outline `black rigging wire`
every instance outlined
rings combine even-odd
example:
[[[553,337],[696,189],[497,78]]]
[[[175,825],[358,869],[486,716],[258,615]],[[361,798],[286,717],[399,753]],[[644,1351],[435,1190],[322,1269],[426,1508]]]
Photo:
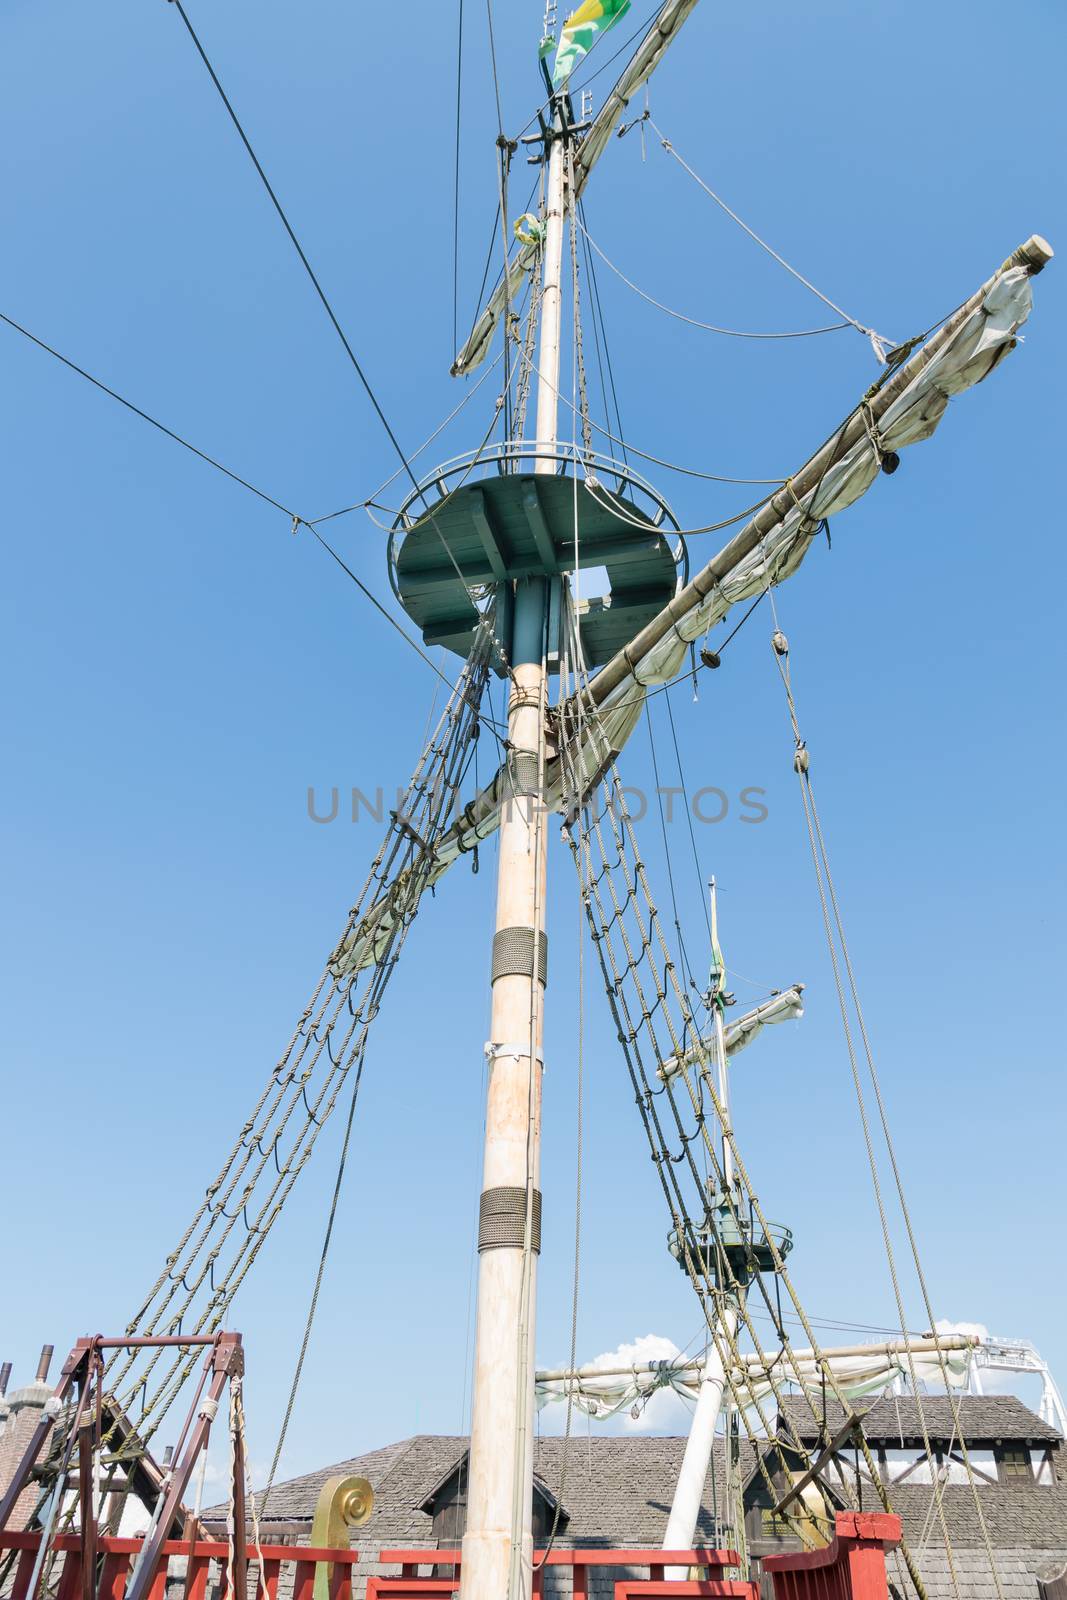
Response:
[[[624,433],[609,346],[598,280],[584,225],[585,221],[584,202],[578,201],[578,211],[582,227],[584,251],[587,265],[587,273],[591,285],[594,310],[594,335],[599,321],[610,390],[624,463],[628,465],[627,447],[624,440]]]
[[[359,1096],[365,1053],[361,1052],[359,1061],[355,1074],[332,1199],[300,1349],[285,1412],[279,1431],[268,1479],[259,1502],[258,1516],[264,1518],[295,1405],[319,1300],[348,1156],[355,1113]]]
[[[486,0],[488,34],[491,64],[499,134],[503,137],[503,125],[502,104],[500,90],[495,41],[495,35],[492,0]]]
[[[224,475],[287,516],[298,521],[303,521],[291,509],[226,466],[159,421],[48,344],[12,318],[0,312],[0,320],[115,401]]]
[[[481,306],[497,240],[497,230],[500,219],[500,201],[498,197],[490,234],[490,240],[481,282],[476,301],[475,318],[477,316]]]
[[[666,818],[663,800],[664,791],[661,784],[655,738],[650,708],[646,697],[644,709],[655,783],[661,835],[675,930],[678,939],[684,974],[691,989],[697,989],[682,926],[675,884],[671,853],[666,828]]]
[[[341,556],[319,532],[313,524],[297,518],[300,524],[308,528],[314,537],[350,579],[354,582],[361,592],[439,678],[451,689],[453,685],[451,680],[438,667],[427,653],[418,645],[345,562]]]
[[[393,447],[408,471],[416,488],[417,484],[404,452],[361,365],[304,251],[275,192],[180,0],[172,0],[216,89],[329,319]]]
[[[706,881],[702,872],[690,805],[686,804],[685,808],[694,866],[710,944],[712,940],[712,929],[708,902],[704,890]],[[664,702],[668,717],[680,784],[684,795],[688,795],[688,787],[686,781],[670,696],[667,696]]]
[[[237,484],[290,519],[294,533],[301,526],[306,527],[353,581],[365,597],[418,656],[451,688],[451,682],[364,583],[347,565],[311,522],[210,455],[142,409],[41,339],[12,318],[0,311],[0,320],[113,400]]]
[[[472,603],[477,608],[476,597],[461,568],[451,547],[440,530],[434,513],[368,379],[308,259],[229,99],[180,0],[169,0],[174,4],[213,83],[331,323],[417,495],[421,498],[429,520]],[[494,640],[497,651],[509,676],[510,667],[499,641]]]
[[[458,350],[459,235],[460,176],[463,40],[464,0],[458,0],[456,96],[453,213],[453,336],[452,351],[454,357]]]

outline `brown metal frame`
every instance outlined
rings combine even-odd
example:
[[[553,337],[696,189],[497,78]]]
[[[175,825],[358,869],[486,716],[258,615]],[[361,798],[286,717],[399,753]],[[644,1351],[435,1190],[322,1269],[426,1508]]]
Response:
[[[160,1497],[125,1593],[125,1600],[145,1600],[162,1552],[176,1524],[194,1541],[203,1534],[182,1501],[196,1462],[207,1447],[212,1422],[227,1382],[244,1375],[244,1355],[240,1334],[219,1332],[208,1336],[116,1337],[92,1336],[78,1340],[65,1363],[49,1409],[40,1418],[0,1504],[0,1536],[4,1533],[15,1505],[29,1481],[63,1406],[77,1388],[77,1401],[60,1474],[64,1473],[77,1446],[77,1490],[80,1509],[80,1600],[95,1600],[99,1536],[93,1504],[93,1456],[112,1424],[126,1425],[126,1437],[133,1431],[123,1413],[103,1391],[106,1349],[206,1348],[206,1359],[175,1451],[176,1461],[165,1470],[144,1453],[149,1476],[156,1483]],[[245,1595],[248,1557],[244,1538],[246,1470],[242,1438],[234,1439],[233,1503],[236,1534],[233,1550],[234,1592]]]

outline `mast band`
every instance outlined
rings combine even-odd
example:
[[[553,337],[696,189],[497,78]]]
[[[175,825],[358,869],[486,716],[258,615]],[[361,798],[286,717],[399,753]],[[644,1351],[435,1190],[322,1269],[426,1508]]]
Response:
[[[511,797],[521,797],[534,796],[540,793],[539,770],[539,759],[536,753],[527,751],[512,752],[507,764],[507,778],[508,792]]]
[[[527,1197],[525,1187],[504,1186],[483,1191],[480,1197],[478,1251],[505,1247],[523,1248],[526,1224]],[[542,1199],[541,1191],[535,1188],[532,1192],[531,1249],[536,1254],[540,1254]]]
[[[548,942],[546,933],[526,926],[514,926],[498,930],[494,936],[492,948],[491,983],[503,976],[518,975],[537,979],[543,986],[547,986],[548,956]],[[537,951],[536,970],[534,957],[535,943]]]

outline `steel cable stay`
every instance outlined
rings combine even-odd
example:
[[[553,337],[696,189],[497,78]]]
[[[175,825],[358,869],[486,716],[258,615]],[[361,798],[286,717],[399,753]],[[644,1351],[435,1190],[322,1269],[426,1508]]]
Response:
[[[594,340],[600,378],[602,403],[605,415],[610,420],[613,408],[616,427],[621,441],[625,437],[608,340],[606,324],[595,267],[587,240],[583,239],[583,250],[594,312],[593,323]],[[629,465],[627,444],[621,443],[623,464]],[[584,222],[584,203],[580,199],[577,206],[577,214]],[[603,346],[603,360],[601,360],[601,346]],[[605,384],[605,369],[607,380]]]
[[[226,1288],[230,1300],[257,1255],[267,1229],[262,1229],[260,1237],[249,1247],[248,1238],[228,1272]],[[260,1214],[261,1219],[267,1212],[267,1208],[271,1207],[268,1218],[268,1224],[272,1223],[311,1151],[309,1147],[304,1149],[295,1165],[291,1154],[287,1164],[288,1180],[281,1194],[275,1199],[279,1186],[275,1185]],[[333,1108],[343,1080],[339,1078],[333,1089],[326,1112],[320,1120],[324,1121]],[[380,968],[380,977],[387,977],[395,958],[395,954],[388,965]],[[210,1305],[207,1311],[217,1317],[219,1307]],[[166,1396],[156,1395],[151,1403],[156,1404]],[[325,1087],[315,1107],[321,1105],[325,1092]],[[368,1006],[368,1017],[377,1008]],[[234,1278],[234,1269],[240,1267],[239,1275]],[[222,1291],[215,1301],[222,1301]],[[217,1255],[219,1247],[212,1253]],[[247,1258],[242,1261],[242,1253]],[[181,1384],[176,1382],[175,1389]],[[206,1324],[202,1318],[202,1326]]]
[[[678,163],[708,197],[762,249],[774,259],[779,265],[847,323],[869,340],[877,360],[884,366],[888,364],[888,356],[894,342],[880,335],[871,327],[853,317],[802,274],[757,233],[697,174],[653,120],[649,118],[649,123],[659,139],[663,150]]]
[[[922,1396],[916,1376],[899,1275],[849,1013],[849,999],[859,1027],[867,1069],[876,1100],[881,1130],[889,1157],[897,1199],[953,1419],[953,1436],[959,1435],[961,1456],[998,1599],[1004,1600],[1003,1588],[960,1417],[960,1403],[953,1391],[898,1161],[874,1055],[867,1030],[837,894],[831,875],[828,852],[815,801],[808,746],[801,733],[792,680],[789,642],[780,628],[772,590],[771,603],[775,627],[771,642],[777,669],[783,688],[794,743],[793,766],[798,778],[809,848],[815,873],[820,909],[875,1201],[925,1449],[931,1468],[933,1499],[930,1516],[936,1512],[946,1538],[946,1551],[955,1582],[954,1567],[943,1503],[943,1478],[932,1452]],[[842,964],[847,975],[848,998],[842,974]]]
[[[589,425],[594,431],[626,451],[641,459],[682,475],[703,481],[736,485],[752,485],[782,488],[788,480],[787,476],[773,477],[748,477],[711,473],[676,463],[642,450],[629,441],[625,440],[597,422],[590,416]],[[572,399],[554,387],[538,366],[534,368],[538,379],[556,394],[556,398],[572,410],[576,409]],[[687,531],[710,531],[705,528]],[[715,524],[716,527],[729,524]]]
[[[421,498],[427,518],[475,609],[479,609],[474,591],[437,523],[435,508],[427,501],[423,486],[416,477],[410,459],[403,449],[352,345],[304,250],[203,45],[193,26],[181,0],[171,0],[175,7],[287,235],[355,373],[415,492]],[[510,677],[510,667],[502,643],[494,637],[494,642],[501,662]],[[506,205],[506,181],[502,185],[502,213]],[[505,355],[505,395],[508,387],[508,361]],[[505,256],[507,244],[505,232]]]
[[[137,417],[269,506],[285,515],[294,534],[305,526],[346,573],[363,595],[414,652],[439,676],[444,677],[428,655],[378,599],[369,586],[352,571],[318,531],[314,521],[304,517],[175,431],[40,338],[14,319],[0,312],[0,320],[29,341]],[[462,402],[420,449],[424,449],[473,396],[482,379],[478,380]],[[316,519],[321,523],[355,509],[364,509],[371,501]]]
[[[610,270],[630,289],[649,304],[672,319],[714,334],[743,340],[766,341],[779,341],[812,337],[846,329],[855,325],[848,320],[809,329],[776,332],[758,332],[733,329],[707,323],[672,308],[659,301],[626,276],[618,266],[592,237],[580,220],[579,227],[587,242]]]
[[[195,1332],[215,1330],[268,1236],[352,1070],[361,1070],[368,1030],[434,867],[434,845],[449,823],[476,744],[479,704],[489,675],[492,653],[491,625],[479,630],[474,650],[431,739],[417,765],[403,806],[395,813],[337,948],[375,908],[385,906],[390,915],[370,924],[371,962],[357,993],[360,970],[339,977],[326,970],[222,1168],[128,1329],[129,1334],[171,1329],[196,1316]],[[143,1441],[150,1437],[186,1380],[188,1363],[177,1357],[147,1394],[139,1432]],[[112,1377],[112,1387],[124,1403],[144,1387],[161,1354],[157,1350],[144,1362],[129,1354]],[[245,1234],[227,1264],[220,1260],[228,1238],[243,1216]],[[305,1108],[281,1162],[277,1149],[300,1104]],[[314,1095],[306,1094],[325,1051],[330,1063]],[[335,1030],[344,1035],[335,1056],[331,1045]],[[260,1181],[272,1160],[275,1180]],[[346,1011],[349,1019],[342,1030],[337,1027]]]
[[[278,1084],[283,1088],[295,1081],[300,1061],[300,1051],[293,1059],[293,1052],[300,1039],[304,1040],[303,1050],[321,1025],[330,997],[329,993],[312,1022],[315,1007],[329,978],[328,970],[320,980],[312,999],[299,1021],[285,1053],[273,1071],[259,1103],[241,1132],[230,1158],[231,1164],[241,1146],[250,1147],[247,1136],[252,1130],[273,1085]],[[390,865],[404,842],[390,832],[371,870],[349,919],[349,927],[358,915],[360,907],[373,882],[381,881],[388,876]],[[229,1169],[227,1164],[207,1191],[205,1202],[168,1263],[172,1264],[184,1249],[203,1215],[217,1203],[214,1198],[222,1186]],[[165,1275],[161,1275],[153,1291],[153,1296],[163,1284]],[[223,1204],[233,1191],[232,1184],[223,1199]],[[331,984],[331,994],[336,994],[336,986]],[[137,1316],[144,1316],[147,1304]]]
[[[580,847],[570,833],[593,935],[637,1101],[689,1275],[701,1290],[706,1309],[721,1293],[696,1266],[697,1251],[680,1178],[686,1171],[705,1210],[706,1194],[690,1150],[692,1134],[683,1139],[680,1167],[666,1138],[656,1104],[658,1092],[664,1094],[680,1140],[688,1134],[670,1079],[654,1092],[642,1056],[642,1039],[657,1064],[669,1056],[657,1038],[653,1016],[662,1016],[675,1057],[691,1014],[668,950],[663,949],[668,983],[661,984],[650,951],[665,944],[616,773],[610,764],[599,784],[599,800],[569,760],[577,746],[565,739],[573,791],[570,819],[578,808],[588,813]],[[734,1165],[738,1190],[736,1200],[726,1186],[727,1207],[737,1228],[758,1223],[773,1259],[775,1275],[791,1301],[828,1386],[848,1417],[852,1412],[829,1364],[825,1362],[774,1237],[747,1174],[706,1060],[700,1061],[700,1075]],[[744,1307],[741,1316],[772,1391],[780,1401],[777,1373],[790,1364],[824,1443],[827,1429],[792,1352],[791,1342],[760,1273],[753,1277],[776,1328],[781,1350],[769,1359]],[[861,1431],[858,1441],[868,1476],[884,1507],[889,1510],[889,1494]],[[700,1130],[718,1186],[723,1189],[721,1163],[703,1117]],[[917,1594],[925,1593],[913,1556],[906,1545],[901,1550]],[[715,1242],[727,1289],[731,1288],[729,1255]],[[687,1070],[679,1074],[688,1090],[694,1115],[701,1107]],[[749,1430],[754,1444],[774,1434],[765,1417],[760,1417],[760,1431]],[[739,1412],[748,1428],[747,1399],[739,1395]],[[612,849],[603,844],[604,823],[611,825]],[[655,1006],[646,992],[641,973],[655,990]],[[723,1333],[713,1327],[710,1334],[717,1347]],[[602,881],[611,895],[611,911],[605,903]],[[610,869],[612,857],[622,863],[622,871]],[[594,840],[601,864],[593,862]],[[623,951],[617,954],[615,928]],[[634,931],[627,931],[626,913]]]

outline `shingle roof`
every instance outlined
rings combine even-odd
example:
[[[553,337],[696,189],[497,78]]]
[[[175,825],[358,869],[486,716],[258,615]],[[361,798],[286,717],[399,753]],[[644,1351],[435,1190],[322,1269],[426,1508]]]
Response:
[[[644,1545],[661,1542],[686,1442],[681,1436],[577,1437],[570,1441],[564,1480],[565,1440],[554,1436],[536,1441],[534,1473],[567,1510],[566,1542]],[[375,1491],[375,1509],[369,1522],[358,1532],[361,1544],[402,1545],[432,1538],[432,1518],[419,1507],[465,1453],[469,1442],[462,1436],[418,1435],[275,1486],[268,1507],[270,1521],[310,1521],[321,1485],[331,1476],[350,1473],[367,1476]],[[697,1538],[713,1538],[715,1523],[710,1473]],[[720,1495],[726,1469],[721,1440],[716,1450],[715,1494]],[[206,1522],[225,1518],[225,1505],[204,1511]],[[746,1447],[742,1465],[747,1475],[755,1464],[755,1454]]]
[[[559,1544],[654,1546],[661,1543],[686,1443],[682,1437],[632,1435],[620,1437],[575,1437],[567,1448],[562,1437],[539,1438],[535,1449],[534,1472],[566,1509],[569,1519]],[[429,1543],[433,1540],[432,1518],[419,1507],[465,1454],[469,1443],[464,1436],[417,1435],[276,1485],[269,1504],[269,1520],[310,1524],[318,1494],[327,1477],[348,1472],[368,1477],[377,1499],[370,1521],[358,1532],[358,1543],[369,1548]],[[978,1492],[989,1537],[998,1550],[1057,1550],[1067,1548],[1067,1484],[982,1484]],[[1061,1437],[1012,1396],[964,1397],[963,1426],[970,1441],[991,1437],[1059,1442]],[[890,1495],[908,1538],[936,1552],[942,1539],[929,1485],[907,1481],[890,1486]],[[981,1550],[985,1539],[969,1486],[950,1484],[943,1488],[943,1505],[954,1547]],[[722,1441],[717,1441],[714,1479],[708,1474],[696,1543],[715,1541],[715,1500],[721,1497],[725,1471]],[[945,1398],[923,1399],[930,1431],[946,1440],[951,1436],[950,1408]],[[884,1414],[892,1419],[883,1434],[890,1449],[899,1441],[896,1400],[874,1402],[875,1438]],[[756,1467],[756,1454],[746,1445],[741,1468],[746,1480]],[[223,1519],[227,1508],[219,1506],[202,1513],[207,1522]],[[915,1417],[914,1401],[900,1400],[901,1418]]]
[[[995,1440],[1057,1444],[1063,1444],[1062,1434],[1039,1418],[1014,1395],[975,1396],[967,1394],[952,1400],[946,1396],[923,1396],[922,1408],[931,1441],[946,1443],[956,1435],[952,1404],[958,1406],[961,1432],[969,1444],[991,1443]],[[855,1403],[855,1411],[864,1414],[864,1432],[869,1442],[882,1443],[889,1448],[923,1438],[918,1403],[914,1397],[881,1397],[868,1405],[862,1398]],[[780,1409],[806,1441],[817,1439],[819,1431],[808,1403],[800,1396],[789,1396],[783,1401]],[[846,1418],[840,1403],[830,1400],[826,1407],[826,1421],[831,1435],[837,1432]],[[821,1403],[816,1401],[816,1407],[821,1415]]]

